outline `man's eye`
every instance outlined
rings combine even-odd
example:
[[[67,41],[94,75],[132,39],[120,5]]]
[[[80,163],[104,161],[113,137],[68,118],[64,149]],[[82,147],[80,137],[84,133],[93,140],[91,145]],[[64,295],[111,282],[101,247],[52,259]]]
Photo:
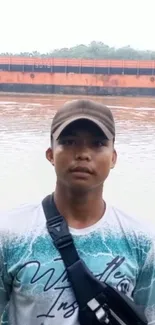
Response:
[[[75,144],[77,142],[73,139],[61,139],[60,142],[61,145],[66,145],[70,146]]]
[[[99,147],[105,146],[105,141],[103,140],[104,141],[100,140],[95,140],[93,143],[94,146]]]

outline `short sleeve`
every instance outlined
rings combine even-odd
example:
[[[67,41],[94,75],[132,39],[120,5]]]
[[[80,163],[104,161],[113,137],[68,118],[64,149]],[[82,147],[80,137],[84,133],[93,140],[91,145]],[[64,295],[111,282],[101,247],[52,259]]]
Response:
[[[135,303],[144,311],[149,324],[151,325],[155,325],[155,241],[152,241],[151,245],[146,257],[145,262],[140,272],[134,292],[133,297]]]

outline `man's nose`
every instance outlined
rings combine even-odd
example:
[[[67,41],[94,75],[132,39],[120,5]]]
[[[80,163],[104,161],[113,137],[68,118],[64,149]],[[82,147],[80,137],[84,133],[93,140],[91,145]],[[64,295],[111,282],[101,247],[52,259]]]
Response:
[[[78,146],[76,150],[76,154],[75,156],[76,160],[82,160],[91,161],[91,151],[87,144],[83,142],[84,143],[82,143]]]

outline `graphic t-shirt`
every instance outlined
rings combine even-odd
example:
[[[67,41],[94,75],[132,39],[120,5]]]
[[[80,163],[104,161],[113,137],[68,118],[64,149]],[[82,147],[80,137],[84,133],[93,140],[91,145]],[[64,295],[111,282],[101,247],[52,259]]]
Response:
[[[64,265],[59,253],[56,249],[46,228],[46,219],[40,202],[38,205],[31,205],[23,206],[8,213],[0,217],[0,315],[2,315],[2,324],[17,325],[79,325],[78,320],[78,308],[75,297],[67,277]],[[84,229],[80,230],[70,228],[74,241],[76,247],[80,256],[98,279],[104,281],[125,293],[134,300],[136,304],[140,306],[144,309],[150,324],[155,324],[155,242],[152,234],[135,219],[128,216],[119,210],[111,206],[107,206],[104,216],[94,225]]]

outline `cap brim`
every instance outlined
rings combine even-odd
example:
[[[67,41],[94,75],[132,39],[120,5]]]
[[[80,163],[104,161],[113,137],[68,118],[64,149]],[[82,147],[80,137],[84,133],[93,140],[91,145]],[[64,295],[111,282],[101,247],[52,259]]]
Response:
[[[69,119],[60,125],[60,127],[53,133],[53,137],[56,139],[58,139],[60,135],[65,129],[68,126],[72,123],[78,120],[82,120],[84,119],[92,122],[99,127],[99,128],[104,134],[108,140],[109,140],[113,139],[113,135],[111,133],[107,128],[107,127],[94,118],[89,117],[85,115],[80,115],[76,116],[75,118],[75,116],[70,119]]]

